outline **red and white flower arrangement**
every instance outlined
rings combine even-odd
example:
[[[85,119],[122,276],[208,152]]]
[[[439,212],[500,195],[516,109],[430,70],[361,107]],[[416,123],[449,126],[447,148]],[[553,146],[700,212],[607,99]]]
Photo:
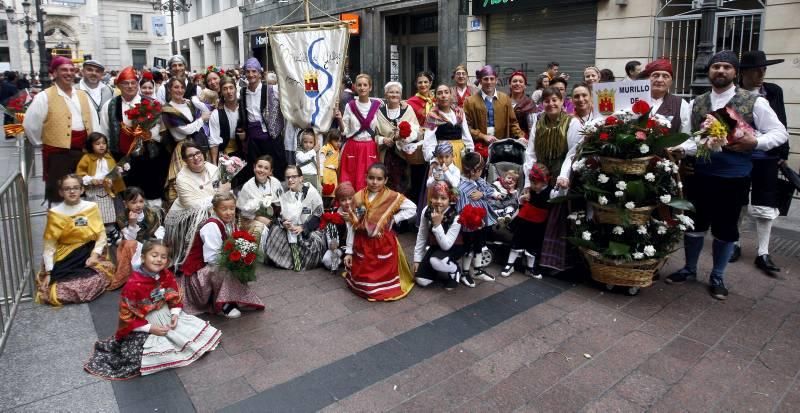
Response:
[[[255,237],[247,231],[237,230],[224,242],[219,260],[219,265],[229,270],[234,277],[244,284],[256,280],[255,271],[255,262],[260,260],[259,253]]]

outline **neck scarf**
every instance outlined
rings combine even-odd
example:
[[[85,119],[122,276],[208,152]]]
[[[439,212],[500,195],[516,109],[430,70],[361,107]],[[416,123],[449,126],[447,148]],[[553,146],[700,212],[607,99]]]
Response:
[[[428,95],[427,96],[416,92],[415,96],[420,98],[421,99],[425,102],[425,113],[428,114],[433,109],[434,105],[434,101],[432,96]]]

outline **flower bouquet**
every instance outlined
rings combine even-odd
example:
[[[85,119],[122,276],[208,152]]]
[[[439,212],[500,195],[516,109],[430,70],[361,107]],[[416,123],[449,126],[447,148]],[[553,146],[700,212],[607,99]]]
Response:
[[[136,140],[125,157],[136,156],[140,155],[145,146],[144,144],[152,139],[151,130],[161,120],[162,106],[158,100],[143,99],[132,108],[125,111],[125,115],[130,119],[133,126],[130,131]],[[147,146],[148,155],[152,158],[157,156],[158,147],[151,145]]]
[[[260,260],[259,254],[255,237],[246,231],[239,230],[233,232],[231,236],[224,242],[218,263],[222,267],[227,268],[236,279],[245,284],[256,279],[255,272],[255,262]]]
[[[260,201],[256,210],[255,217],[262,217],[272,219],[274,216],[274,208],[272,207],[271,198],[265,202],[264,200]]]
[[[486,209],[472,205],[466,205],[462,210],[459,217],[459,222],[463,227],[469,231],[474,231],[480,229],[483,225],[487,212]]]
[[[238,157],[221,154],[219,158],[219,180],[221,184],[231,182],[234,177],[248,164]]]
[[[694,134],[694,139],[697,146],[697,150],[696,157],[705,161],[709,161],[712,153],[722,151],[724,146],[735,142],[743,137],[745,132],[754,133],[753,128],[730,106],[726,106],[708,114],[702,123],[700,130]]]

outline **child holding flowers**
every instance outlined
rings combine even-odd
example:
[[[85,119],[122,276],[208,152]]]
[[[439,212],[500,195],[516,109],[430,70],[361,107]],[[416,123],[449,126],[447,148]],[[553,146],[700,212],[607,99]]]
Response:
[[[248,285],[235,278],[227,268],[219,265],[220,254],[227,254],[223,250],[226,239],[237,232],[235,225],[236,199],[232,193],[216,193],[212,200],[213,214],[200,227],[196,234],[191,248],[182,267],[181,287],[185,297],[185,311],[190,314],[197,314],[205,312],[221,314],[229,318],[237,318],[241,316],[240,309],[260,310],[265,308],[262,301],[249,289]],[[232,262],[247,257],[230,258]],[[255,254],[249,264],[254,265]]]
[[[280,198],[284,191],[280,182],[272,174],[272,158],[268,155],[264,155],[256,159],[254,166],[254,176],[243,185],[237,200],[237,206],[240,211],[241,221],[241,228],[251,233],[258,241],[259,251],[266,255],[266,244],[271,226],[275,218],[279,215],[280,207]]]

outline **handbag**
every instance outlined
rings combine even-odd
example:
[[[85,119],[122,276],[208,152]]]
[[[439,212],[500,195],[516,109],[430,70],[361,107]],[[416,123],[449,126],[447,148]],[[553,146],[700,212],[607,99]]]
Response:
[[[779,165],[779,169],[781,177],[777,177],[777,202],[780,216],[787,216],[793,199],[795,191],[800,190],[800,175],[792,169],[784,162]]]

